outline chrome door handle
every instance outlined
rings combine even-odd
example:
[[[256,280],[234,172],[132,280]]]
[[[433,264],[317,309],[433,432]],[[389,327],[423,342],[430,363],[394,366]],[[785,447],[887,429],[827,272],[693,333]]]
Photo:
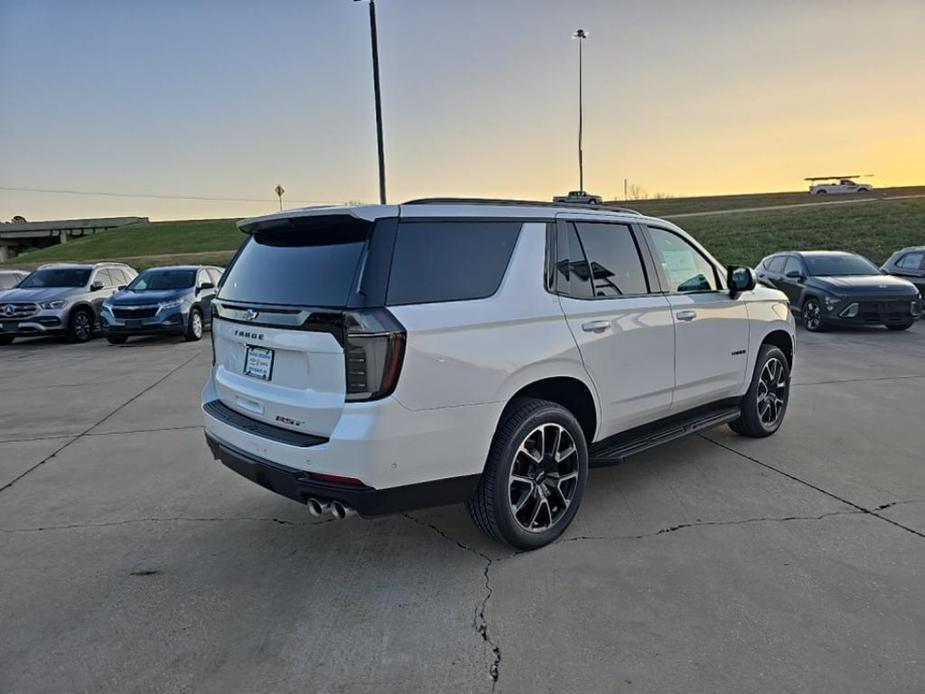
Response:
[[[605,320],[598,320],[584,323],[581,325],[582,331],[589,332],[600,333],[608,330],[611,326],[611,321]]]
[[[676,316],[678,320],[684,321],[688,322],[694,320],[697,316],[696,311],[692,310],[683,310],[677,312]]]

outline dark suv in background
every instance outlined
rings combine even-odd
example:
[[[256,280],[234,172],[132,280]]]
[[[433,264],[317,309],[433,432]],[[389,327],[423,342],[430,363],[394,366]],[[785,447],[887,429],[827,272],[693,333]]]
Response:
[[[759,281],[786,292],[793,311],[802,317],[803,326],[811,332],[820,331],[831,325],[883,325],[892,330],[907,330],[921,314],[919,290],[907,280],[885,274],[866,258],[852,253],[828,251],[793,251],[774,254],[763,259],[756,269]]]
[[[173,266],[146,269],[126,287],[103,304],[101,318],[104,334],[111,344],[124,344],[130,336],[160,334],[183,335],[189,342],[201,339],[205,325],[212,323],[210,306],[222,273],[221,268],[197,266]]]
[[[101,303],[115,293],[118,287],[126,285],[136,277],[137,272],[129,266],[119,263],[98,263],[94,264],[56,264],[44,265],[30,274],[14,289],[4,292],[0,298],[0,345],[12,343],[16,337],[30,337],[48,335],[65,335],[70,342],[84,342],[92,338],[96,331]]]
[[[903,278],[915,284],[921,294],[925,295],[925,245],[915,247],[908,247],[894,253],[881,268],[883,272]]]

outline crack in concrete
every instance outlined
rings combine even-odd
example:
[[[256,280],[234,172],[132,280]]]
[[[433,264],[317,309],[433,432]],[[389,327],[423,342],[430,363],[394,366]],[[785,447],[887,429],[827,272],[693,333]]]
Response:
[[[0,488],[0,493],[10,488],[20,480],[53,458],[59,453],[100,426],[124,408],[163,382],[172,375],[196,359],[200,355],[194,354],[150,385],[146,387],[110,412],[101,419],[73,437],[55,450],[49,455],[30,467]]]
[[[177,516],[173,517],[150,517],[91,523],[73,524],[27,528],[0,528],[0,532],[9,534],[51,531],[73,530],[103,528],[142,523],[199,522],[224,522],[233,521],[256,522],[270,522],[282,525],[307,526],[319,525],[331,522],[338,519],[330,518],[324,520],[298,521],[282,519],[274,517],[198,517]]]
[[[862,513],[870,515],[918,537],[925,538],[925,533],[921,532],[878,513],[882,508],[869,509],[845,498],[763,461],[736,450],[703,434],[698,434],[702,439],[730,452],[776,473],[810,488],[857,510]]]
[[[885,503],[871,509],[871,511],[879,511],[888,509],[897,506],[906,504],[925,503],[925,500],[915,499],[911,499],[907,500],[902,500]]]
[[[731,520],[696,521],[669,526],[653,532],[634,535],[587,535],[564,538],[555,544],[561,544],[589,540],[636,540],[645,539],[675,532],[682,529],[711,526],[732,526],[763,522],[813,521],[835,516],[852,515],[860,515],[861,511],[852,510],[848,511],[835,511],[813,516],[759,517]]]
[[[420,526],[426,528],[465,551],[476,555],[485,561],[483,572],[485,587],[485,595],[474,613],[473,627],[490,649],[493,655],[493,661],[489,667],[489,676],[492,682],[491,692],[495,691],[500,675],[501,657],[501,649],[493,640],[489,632],[486,614],[487,605],[493,594],[489,572],[495,560],[483,552],[468,545],[450,536],[438,527],[403,512],[402,516]]]

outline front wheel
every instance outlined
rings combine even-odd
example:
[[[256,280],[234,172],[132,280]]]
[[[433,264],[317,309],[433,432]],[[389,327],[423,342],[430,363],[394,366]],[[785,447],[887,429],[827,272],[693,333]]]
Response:
[[[730,423],[730,428],[738,434],[756,438],[765,437],[775,433],[782,424],[789,400],[790,376],[789,362],[781,349],[771,345],[763,345],[760,350],[749,389],[742,401],[740,418]]]
[[[188,321],[187,329],[184,337],[188,341],[197,341],[201,339],[203,334],[203,319],[201,311],[197,308],[191,309]]]
[[[0,336],[0,346],[12,344],[16,336],[6,335],[4,336]]]
[[[802,309],[802,318],[803,326],[810,332],[820,332],[823,330],[822,311],[820,303],[816,298],[810,297],[804,303]]]
[[[74,343],[80,343],[87,342],[93,336],[94,318],[90,311],[84,308],[80,308],[71,313],[66,336],[68,341]]]
[[[555,540],[571,522],[579,507],[588,475],[588,451],[583,431],[572,413],[557,403],[536,399],[520,399],[513,402],[499,425],[492,442],[485,468],[474,498],[466,504],[469,512],[476,525],[491,538],[523,550],[537,549]]]

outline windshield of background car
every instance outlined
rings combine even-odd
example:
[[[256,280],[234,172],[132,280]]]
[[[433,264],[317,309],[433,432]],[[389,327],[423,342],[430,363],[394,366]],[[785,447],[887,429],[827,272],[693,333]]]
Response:
[[[818,255],[816,256],[804,256],[803,259],[806,264],[810,275],[815,276],[850,276],[873,275],[881,274],[878,268],[869,261],[859,256],[849,255]]]
[[[62,288],[71,287],[75,288],[85,286],[89,279],[91,273],[91,269],[69,269],[57,268],[55,269],[41,269],[32,273],[20,284],[19,288]]]
[[[192,288],[195,282],[196,270],[192,269],[176,270],[161,270],[155,269],[145,271],[129,284],[127,289],[132,292],[175,290]]]

